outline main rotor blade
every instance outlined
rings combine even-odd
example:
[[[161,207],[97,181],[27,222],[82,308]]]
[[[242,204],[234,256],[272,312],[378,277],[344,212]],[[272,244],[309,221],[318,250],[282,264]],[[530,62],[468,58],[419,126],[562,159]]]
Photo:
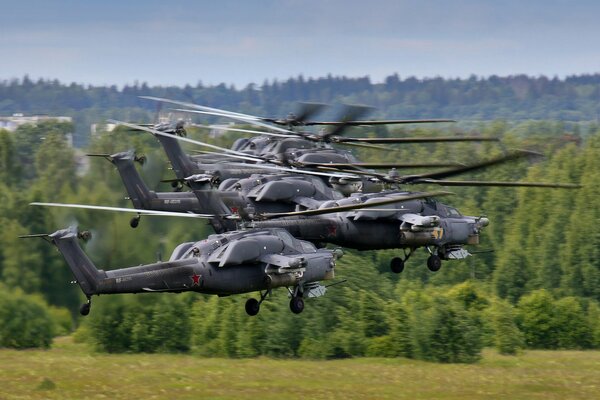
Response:
[[[339,178],[345,178],[358,179],[358,176],[354,175],[352,171],[348,171],[348,173],[340,173],[335,169],[329,169],[337,173],[330,173],[299,169],[284,167],[276,165],[268,165],[266,164],[274,161],[264,159],[258,160],[254,161],[266,161],[253,164],[243,163],[245,164],[239,164],[240,167],[247,168],[264,169],[269,170],[290,172],[298,174],[312,175]],[[231,154],[200,151],[195,151],[199,153],[215,155],[221,155],[221,156],[239,159],[243,159],[243,157]],[[229,164],[233,166],[238,164]]]
[[[245,153],[234,151],[226,148],[191,139],[167,133],[151,128],[120,121],[114,120],[108,120],[109,122],[121,125],[137,130],[145,131],[151,133],[155,135],[163,136],[190,143],[197,145],[206,147],[221,151],[228,154],[238,156],[238,158],[256,162],[263,161],[257,157],[253,157]]]
[[[374,177],[384,182],[402,184],[413,184],[426,183],[425,180],[429,179],[434,180],[438,180],[442,178],[453,176],[486,168],[495,165],[531,156],[542,156],[538,153],[524,150],[518,150],[518,151],[492,159],[459,167],[451,168],[443,170],[420,174],[400,176],[390,176],[385,174],[361,170],[350,170],[341,168],[337,169],[339,171],[358,175]],[[327,164],[315,167],[322,170],[337,170],[327,166]]]
[[[296,135],[284,134],[268,132],[252,130],[243,129],[212,125],[207,126],[199,125],[193,125],[199,128],[205,128],[222,130],[229,131],[247,133],[258,135],[262,135],[278,137],[289,138],[293,138],[297,137]]]
[[[271,159],[261,156],[250,156],[256,158],[257,164],[250,164],[246,163],[240,164],[245,166],[252,165],[265,165],[262,163],[268,163],[274,165],[281,165],[281,162],[275,159]],[[199,150],[191,150],[191,152],[198,154],[215,155],[232,158],[239,159],[244,159],[244,158],[231,154],[215,152]],[[217,165],[220,161],[214,161],[213,164]]]
[[[322,208],[318,209],[284,213],[265,213],[260,216],[265,219],[270,219],[282,217],[309,216],[327,214],[368,208],[407,201],[432,197],[444,196],[453,194],[452,192],[442,191],[436,191],[434,192],[430,192],[416,193],[402,196],[398,196],[384,200],[376,201],[365,203],[359,203],[341,206]]]
[[[321,172],[299,169],[290,168],[272,165],[258,164],[240,164],[240,166],[259,169],[265,169],[277,171],[284,171],[299,174],[322,176],[338,178],[345,178],[358,179],[359,177],[353,174],[351,170],[349,173],[331,173]]]
[[[259,121],[254,118],[249,118],[242,116],[235,115],[215,112],[185,109],[173,109],[176,111],[200,114],[220,116],[231,119],[244,122],[249,124],[266,128],[279,132],[289,134],[296,134],[292,131],[288,130],[267,124]]]
[[[215,215],[207,214],[183,213],[162,211],[138,209],[115,207],[99,206],[79,204],[57,203],[33,202],[29,204],[35,206],[58,207],[66,208],[85,209],[100,210],[104,211],[123,212],[135,213],[140,215],[159,216],[167,216],[191,218],[209,219],[217,216]]]
[[[151,96],[138,96],[141,98],[178,105],[194,109],[196,111],[203,111],[198,113],[225,117],[264,127],[281,132],[294,134],[294,132],[259,122],[260,121],[269,122],[280,125],[287,125],[287,123],[276,119],[260,117],[211,107],[204,106],[192,103]],[[317,113],[326,105],[318,103],[300,103],[304,105],[300,115],[295,119],[303,124],[304,120]],[[180,109],[176,109],[177,111],[188,112],[192,112],[192,110]]]
[[[322,110],[328,106],[327,104],[310,102],[300,102],[301,111],[296,115],[296,121],[300,122],[305,125],[305,121],[314,115],[318,114]]]
[[[334,171],[356,175],[363,176],[370,176],[389,183],[394,183],[393,180],[386,179],[386,175],[381,173],[373,172],[365,170],[351,169],[347,169],[330,167],[323,165],[314,167],[319,170],[328,171]]]
[[[532,156],[543,156],[539,153],[525,150],[518,150],[508,154],[488,160],[460,167],[448,169],[440,171],[400,177],[395,180],[399,183],[416,183],[423,179],[440,179],[465,173],[480,170],[492,166]]]
[[[251,115],[239,113],[221,109],[210,107],[200,105],[192,103],[175,100],[151,96],[138,96],[141,98],[156,101],[169,103],[186,107],[193,108],[197,110],[208,111],[224,114],[233,115],[250,119],[260,119],[258,117]]]
[[[305,167],[321,167],[344,168],[363,168],[380,169],[403,168],[424,168],[447,167],[452,167],[463,166],[465,165],[457,162],[443,162],[421,163],[370,163],[366,162],[348,163],[317,163],[305,162],[298,165]]]
[[[217,112],[213,111],[195,110],[186,109],[178,108],[172,108],[171,110],[183,112],[187,112],[205,115],[219,116],[222,117],[230,118],[250,123],[255,120],[254,118],[250,118],[236,115],[232,114]]]
[[[359,143],[351,142],[335,142],[335,144],[342,145],[357,147],[373,149],[381,150],[386,151],[398,151],[398,149],[393,147],[387,147],[374,144]],[[314,137],[306,137],[306,139],[310,140],[319,141],[321,140],[318,140],[314,139]]]
[[[575,189],[581,188],[582,186],[578,184],[553,183],[531,182],[514,182],[492,181],[460,181],[446,180],[424,179],[412,183],[417,183],[436,184],[446,186],[486,186],[509,187],[529,187],[552,188]]]
[[[330,132],[326,132],[320,135],[325,142],[328,138],[341,135],[343,132],[349,125],[347,122],[366,113],[372,109],[372,107],[363,106],[359,105],[344,105],[344,113],[345,113],[338,124],[333,124],[334,128]]]
[[[306,122],[305,125],[333,125],[333,126],[342,124],[351,126],[366,125],[375,125],[398,124],[409,124],[432,123],[443,123],[456,122],[456,120],[448,119],[424,119],[422,120],[384,120],[346,121],[347,122],[339,121],[335,122],[335,121],[330,122],[326,121],[314,121]]]
[[[332,142],[337,143],[367,143],[382,144],[405,143],[425,143],[448,142],[470,142],[499,141],[500,138],[475,136],[458,136],[456,137],[423,137],[419,138],[417,137],[395,138],[348,138],[344,137],[332,138]]]
[[[295,115],[293,114],[285,118],[260,118],[260,120],[283,126],[301,126],[305,125],[304,121],[305,121],[312,116],[319,113],[322,109],[328,106],[328,105],[320,103],[300,102],[300,112]]]

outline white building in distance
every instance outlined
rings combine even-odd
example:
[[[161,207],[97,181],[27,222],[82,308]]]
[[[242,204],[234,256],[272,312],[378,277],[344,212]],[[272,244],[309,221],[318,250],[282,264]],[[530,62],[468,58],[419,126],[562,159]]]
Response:
[[[62,116],[37,115],[27,116],[21,113],[16,113],[11,116],[4,117],[0,115],[0,129],[4,129],[12,132],[16,131],[19,126],[27,124],[33,124],[35,125],[41,122],[48,121],[65,122],[72,123],[72,117]],[[70,146],[74,145],[73,144],[72,134],[70,133],[65,136]]]

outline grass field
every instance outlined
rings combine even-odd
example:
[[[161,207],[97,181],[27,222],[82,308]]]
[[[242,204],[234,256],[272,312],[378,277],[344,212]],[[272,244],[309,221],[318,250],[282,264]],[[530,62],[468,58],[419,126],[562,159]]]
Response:
[[[49,351],[30,350],[26,351],[0,350],[0,399],[278,399],[546,399],[600,399],[600,351],[529,351],[517,357],[503,357],[491,350],[485,352],[482,361],[476,365],[438,364],[401,359],[376,359],[372,358],[326,361],[278,360],[264,358],[236,360],[199,358],[191,355],[117,355],[93,354],[85,345],[73,344],[70,338],[60,338]]]

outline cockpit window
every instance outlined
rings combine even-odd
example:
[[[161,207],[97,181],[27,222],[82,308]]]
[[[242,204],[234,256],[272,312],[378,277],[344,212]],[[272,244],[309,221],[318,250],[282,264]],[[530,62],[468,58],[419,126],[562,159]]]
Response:
[[[454,208],[450,207],[446,207],[447,215],[449,217],[460,217],[462,216],[458,210]]]
[[[304,253],[312,253],[316,252],[316,248],[312,243],[304,241],[300,241]]]
[[[277,233],[276,233],[279,238],[282,239],[285,245],[290,247],[294,247],[294,239],[291,234],[286,231],[277,231]]]

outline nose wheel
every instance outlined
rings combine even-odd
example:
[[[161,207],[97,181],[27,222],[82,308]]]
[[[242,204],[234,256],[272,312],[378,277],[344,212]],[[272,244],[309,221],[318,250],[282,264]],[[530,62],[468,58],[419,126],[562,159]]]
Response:
[[[295,314],[300,314],[304,309],[304,302],[303,297],[299,296],[295,296],[291,298],[290,303],[290,310]]]
[[[300,284],[295,286],[293,290],[288,289],[291,296],[290,305],[290,310],[295,314],[300,314],[304,309],[305,304],[303,298],[304,286]]]
[[[438,272],[442,265],[442,263],[441,259],[437,254],[433,254],[428,257],[427,262],[427,266],[429,270],[433,272]]]

